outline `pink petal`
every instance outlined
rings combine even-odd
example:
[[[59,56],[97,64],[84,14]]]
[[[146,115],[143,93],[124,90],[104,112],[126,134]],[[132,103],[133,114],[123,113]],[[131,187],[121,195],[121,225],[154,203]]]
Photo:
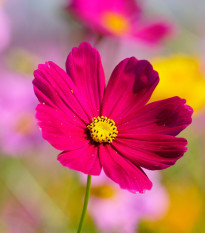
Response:
[[[173,29],[172,29],[171,25],[163,23],[164,22],[154,23],[143,27],[143,24],[140,24],[140,22],[137,22],[137,26],[136,24],[134,29],[133,27],[133,36],[137,38],[152,44],[158,43],[166,37],[170,35],[172,33]],[[133,26],[134,28],[134,25]]]
[[[133,112],[125,118],[120,122],[118,122],[118,126],[119,136],[125,134],[166,134],[175,136],[188,126],[192,121],[192,117],[193,109],[189,106],[185,104],[186,102],[185,100],[178,97],[173,97],[163,100],[154,102],[147,105],[142,108],[137,112]]]
[[[102,145],[99,152],[100,158],[101,163],[104,171],[107,176],[114,181],[119,184],[122,189],[126,189],[132,192],[138,192],[143,193],[145,189],[150,190],[152,186],[151,182],[143,171],[137,166],[136,166],[131,162],[125,158],[117,151],[113,149],[111,145]]]
[[[164,169],[170,166],[175,164],[178,159],[182,157],[187,150],[186,146],[187,142],[185,138],[178,138],[171,136],[165,135],[145,134],[143,135],[129,135],[122,137],[117,138],[113,143],[113,147],[126,158],[128,159],[137,166],[140,166],[152,170]]]
[[[58,157],[58,160],[62,165],[74,170],[80,171],[86,174],[95,175],[99,175],[101,171],[101,166],[98,155],[98,149],[96,146],[89,143],[85,146],[81,147],[80,149],[62,152]]]
[[[103,13],[111,12],[116,13],[123,14],[121,15],[129,17],[133,18],[137,18],[141,11],[139,4],[138,6],[135,0],[131,0],[127,1],[123,0],[111,0],[113,1],[107,0],[102,1],[90,0],[91,1],[83,0],[72,0],[69,4],[68,9],[77,17],[82,20],[84,20],[83,23],[88,24],[88,26],[92,27],[94,23],[95,24],[101,24],[101,17]]]
[[[39,65],[38,69],[34,73],[35,79],[33,80],[34,90],[36,95],[41,103],[43,103],[56,109],[58,109],[69,115],[73,114],[81,120],[84,124],[88,124],[91,120],[90,112],[85,103],[82,97],[79,93],[72,81],[66,72],[52,62],[48,62],[43,65]]]
[[[92,117],[100,115],[100,108],[104,92],[105,85],[105,81],[104,72],[102,67],[100,55],[96,49],[91,47],[89,44],[84,42],[78,48],[74,48],[68,56],[66,63],[66,68],[69,75],[77,87],[89,109],[90,109]]]
[[[158,73],[152,69],[152,65],[148,61],[144,60],[138,60],[133,57],[124,60],[118,64],[114,70],[108,83],[103,101],[102,111],[102,115],[106,116],[113,119],[116,123],[127,116],[130,111],[134,111],[140,107],[145,105],[150,98],[152,93],[159,81]]]
[[[87,135],[85,131],[86,127],[81,120],[77,117],[70,111],[64,112],[58,109],[55,109],[49,106],[43,104],[39,104],[36,109],[37,113],[36,112],[36,117],[38,121],[38,124],[42,131],[43,138],[47,140],[52,146],[59,150],[73,150],[81,147],[89,143],[89,140],[87,139]]]

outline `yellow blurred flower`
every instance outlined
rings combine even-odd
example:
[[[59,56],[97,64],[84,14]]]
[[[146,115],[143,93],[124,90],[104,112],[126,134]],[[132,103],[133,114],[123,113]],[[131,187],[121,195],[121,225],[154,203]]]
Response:
[[[159,58],[155,58],[152,62],[154,69],[158,71],[160,79],[160,82],[155,91],[150,101],[154,101],[174,96],[178,96],[186,99],[188,104],[196,111],[202,109],[205,105],[205,73],[202,69],[202,61],[198,58],[185,55],[173,55],[169,57]]]
[[[157,232],[162,233],[166,232],[167,233],[187,233],[198,232],[196,229],[200,219],[203,217],[203,208],[204,204],[203,195],[197,187],[193,185],[189,184],[176,183],[174,184],[169,184],[167,188],[169,192],[170,198],[170,207],[166,215],[161,220],[157,221],[144,221],[142,224],[148,229],[158,229]],[[141,230],[139,230],[139,233],[144,232]]]

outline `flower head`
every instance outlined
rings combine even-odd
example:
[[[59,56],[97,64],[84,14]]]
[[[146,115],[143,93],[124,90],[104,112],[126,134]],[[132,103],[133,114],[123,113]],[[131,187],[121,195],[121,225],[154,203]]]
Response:
[[[187,139],[174,137],[191,123],[192,108],[186,105],[185,100],[175,97],[163,100],[146,105],[159,80],[158,74],[147,60],[138,60],[133,57],[121,61],[114,70],[106,88],[104,74],[99,53],[87,43],[82,43],[78,48],[74,48],[68,56],[66,63],[67,73],[51,61],[41,66],[34,72],[35,78],[33,82],[35,93],[41,103],[36,107],[38,124],[42,131],[43,137],[57,149],[64,151],[57,157],[63,166],[92,175],[99,175],[102,168],[107,176],[120,185],[121,188],[130,190],[132,192],[142,192],[146,189],[151,189],[152,184],[141,167],[153,170],[166,168],[174,164],[186,151]]]
[[[68,8],[71,13],[90,29],[102,35],[110,35],[118,37],[130,37],[142,40],[143,41],[151,43],[155,43],[160,41],[172,31],[170,25],[164,22],[157,22],[147,23],[143,18],[142,11],[138,4],[133,0],[115,0],[111,1],[107,0],[102,1],[90,0],[72,0],[69,5]]]
[[[10,72],[1,70],[1,74],[0,97],[0,129],[1,127],[0,136],[0,151],[7,155],[15,156],[20,155],[24,155],[28,153],[32,149],[36,148],[40,141],[40,134],[35,126],[34,107],[37,102],[31,92],[32,91],[32,87],[30,83],[30,78],[28,75],[18,74],[14,72]]]
[[[92,184],[90,200],[88,209],[94,221],[101,232],[105,232],[132,233],[136,232],[137,226],[140,220],[145,219],[154,220],[158,220],[163,217],[168,209],[169,201],[168,195],[165,188],[160,184],[159,177],[159,173],[151,173],[150,171],[146,171],[152,179],[155,184],[150,192],[147,192],[143,195],[137,195],[118,188],[116,184],[107,178],[102,171],[101,176],[96,176],[92,178]],[[83,175],[83,181],[87,182]]]

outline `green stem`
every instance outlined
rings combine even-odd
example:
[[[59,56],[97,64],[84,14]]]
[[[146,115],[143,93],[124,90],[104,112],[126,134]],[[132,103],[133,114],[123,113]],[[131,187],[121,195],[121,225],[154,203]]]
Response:
[[[86,193],[85,196],[84,203],[82,212],[80,222],[79,224],[77,233],[80,233],[81,232],[85,217],[88,204],[90,192],[91,184],[91,175],[89,175],[88,174],[87,179]]]

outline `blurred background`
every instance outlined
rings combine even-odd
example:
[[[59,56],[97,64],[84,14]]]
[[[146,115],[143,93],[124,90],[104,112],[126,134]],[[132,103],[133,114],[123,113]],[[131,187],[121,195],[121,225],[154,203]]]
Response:
[[[37,101],[32,88],[33,71],[37,68],[38,64],[50,60],[65,69],[65,61],[70,50],[83,41],[88,41],[100,51],[107,81],[117,63],[127,57],[134,56],[139,59],[147,59],[151,61],[155,69],[159,72],[160,82],[151,100],[152,101],[177,95],[186,99],[188,104],[194,108],[193,124],[179,135],[188,139],[188,152],[174,166],[160,172],[156,171],[147,172],[154,185],[153,189],[143,194],[134,195],[118,188],[118,186],[102,175],[93,179],[89,206],[83,232],[92,233],[205,233],[205,156],[204,152],[205,136],[205,0],[115,0],[111,1],[75,0],[0,0],[0,7],[0,233],[69,233],[76,232],[82,208],[86,182],[84,175],[61,166],[56,159],[58,152],[43,139],[35,121],[35,109]]]

